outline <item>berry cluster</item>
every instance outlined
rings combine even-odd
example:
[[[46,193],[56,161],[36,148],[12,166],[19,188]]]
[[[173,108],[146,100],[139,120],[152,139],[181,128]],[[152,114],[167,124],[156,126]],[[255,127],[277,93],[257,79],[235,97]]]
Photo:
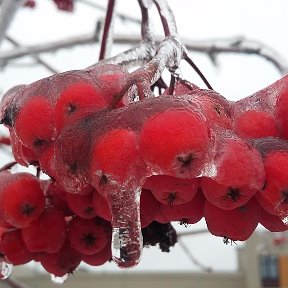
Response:
[[[72,12],[74,9],[74,0],[52,0],[59,10],[67,11],[68,12]],[[35,0],[26,0],[23,5],[26,7],[33,8],[34,8],[36,4]]]
[[[288,213],[288,175],[286,171],[288,160],[288,121],[288,77],[284,78],[251,96],[234,103],[229,101],[214,91],[201,89],[192,84],[180,80],[158,97],[139,98],[131,85],[130,74],[119,66],[107,64],[88,70],[67,72],[49,77],[26,86],[21,86],[7,92],[1,103],[1,122],[9,128],[13,153],[17,162],[25,166],[36,165],[51,178],[45,181],[26,173],[12,174],[4,170],[0,175],[0,250],[7,261],[17,265],[25,263],[33,259],[40,262],[45,269],[54,275],[61,276],[74,270],[81,260],[92,265],[100,265],[112,258],[119,267],[132,267],[140,261],[143,242],[141,229],[145,229],[146,243],[156,243],[146,235],[153,235],[150,228],[173,221],[179,221],[184,224],[194,224],[204,216],[210,233],[233,241],[249,239],[259,222],[272,232],[288,230],[284,220]],[[163,246],[166,250],[177,241],[173,237]]]

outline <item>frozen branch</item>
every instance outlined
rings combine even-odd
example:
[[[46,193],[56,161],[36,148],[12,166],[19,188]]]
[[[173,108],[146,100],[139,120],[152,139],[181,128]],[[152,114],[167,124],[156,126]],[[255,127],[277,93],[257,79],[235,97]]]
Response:
[[[17,281],[10,279],[6,279],[5,282],[6,285],[8,285],[8,287],[13,288],[31,288],[26,285],[22,284]]]
[[[101,61],[102,64],[116,64],[127,67],[133,67],[138,65],[144,64],[150,60],[154,56],[155,52],[154,34],[151,25],[151,21],[149,15],[149,7],[147,7],[147,3],[143,0],[138,0],[139,6],[141,10],[142,21],[141,22],[141,40],[137,41],[138,46],[132,48],[126,51],[108,59]],[[92,69],[99,64],[98,63],[87,68]]]
[[[190,51],[192,51],[206,54],[214,63],[218,55],[223,54],[235,54],[252,55],[260,57],[270,62],[279,72],[282,75],[288,73],[288,64],[279,53],[262,43],[247,39],[238,37],[239,38],[221,39],[202,41],[194,41],[190,39],[182,39],[183,45]],[[20,58],[25,56],[34,55],[42,53],[53,52],[59,49],[70,48],[79,45],[90,45],[98,42],[99,34],[93,34],[83,35],[53,42],[30,46],[18,47],[8,51],[3,51],[0,55],[0,63],[5,63],[10,60]],[[126,45],[137,45],[141,40],[138,35],[114,35],[114,43]],[[154,49],[151,49],[150,43],[143,43],[133,49],[133,53],[138,56],[140,49],[142,54],[147,53],[142,57],[147,61],[152,58],[152,56]],[[155,37],[155,43],[159,44],[162,39],[159,37]],[[111,58],[111,62],[117,62],[117,56]]]
[[[166,0],[153,0],[158,10],[161,20],[164,31],[166,37],[170,36],[174,36],[174,37],[178,36],[177,28],[173,13]]]
[[[1,4],[0,17],[0,46],[6,35],[8,29],[18,9],[24,2],[24,0],[3,0]]]
[[[3,51],[0,55],[0,63],[10,60],[20,58],[26,56],[32,55],[49,52],[54,52],[60,49],[67,48],[71,48],[78,45],[83,45],[92,44],[98,42],[99,38],[98,32],[93,34],[83,35],[72,37],[62,40],[30,46],[24,46],[18,47],[8,51]]]

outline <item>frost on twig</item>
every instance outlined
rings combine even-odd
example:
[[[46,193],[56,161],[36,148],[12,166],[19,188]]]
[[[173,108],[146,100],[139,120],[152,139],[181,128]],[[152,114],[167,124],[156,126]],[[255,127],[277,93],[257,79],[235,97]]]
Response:
[[[141,22],[141,38],[137,43],[138,45],[126,51],[108,59],[101,61],[102,64],[117,64],[128,68],[132,67],[136,65],[140,65],[145,63],[151,59],[155,53],[154,36],[151,25],[151,20],[149,16],[149,8],[146,4],[144,0],[138,0],[139,6],[141,10],[142,21]],[[88,68],[93,69],[94,65]]]

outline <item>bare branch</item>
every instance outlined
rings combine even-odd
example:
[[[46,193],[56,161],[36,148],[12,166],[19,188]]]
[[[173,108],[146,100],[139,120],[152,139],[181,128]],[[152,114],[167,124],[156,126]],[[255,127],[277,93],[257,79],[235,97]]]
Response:
[[[5,282],[6,285],[8,285],[8,287],[15,288],[29,288],[28,286],[17,281],[10,279],[6,279]]]
[[[113,41],[113,34],[115,18],[115,4],[116,0],[109,0],[108,3],[103,30],[103,33],[101,43],[99,58],[99,61],[109,57],[110,56],[111,48]]]
[[[3,51],[0,56],[0,63],[9,60],[23,57],[24,56],[33,55],[46,52],[53,52],[59,49],[68,48],[75,47],[73,46],[79,45],[92,44],[98,42],[99,36],[99,35],[95,33],[93,34],[77,36],[69,38],[48,43],[41,44],[30,46],[24,46],[18,47],[9,51]]]
[[[36,56],[32,56],[32,58],[36,60],[37,63],[42,65],[43,66],[49,71],[54,74],[58,73],[58,71],[45,61],[38,56],[34,55]],[[8,36],[6,36],[6,39],[12,44],[16,47],[21,47],[21,45],[16,41],[10,37]]]
[[[141,24],[141,33],[142,39],[137,42],[138,46],[137,46],[115,56],[111,58],[101,61],[102,64],[117,64],[122,66],[129,67],[139,66],[141,64],[145,64],[154,56],[155,52],[154,34],[151,25],[151,21],[149,15],[149,7],[147,7],[143,0],[138,0],[139,6],[141,10],[142,19]],[[95,65],[93,65],[87,68],[90,69],[94,69]],[[97,62],[96,66],[99,64]]]
[[[0,46],[5,37],[8,29],[18,9],[24,2],[24,0],[3,0],[1,4],[0,17]]]
[[[173,13],[166,0],[153,0],[158,10],[162,23],[162,24],[164,31],[166,37],[171,36],[178,36],[177,28]]]
[[[243,54],[254,55],[263,58],[271,63],[279,72],[282,75],[288,73],[288,64],[286,60],[274,50],[263,43],[239,37],[236,38],[220,39],[205,41],[194,41],[190,39],[182,39],[182,43],[189,51],[193,51],[201,53],[204,53],[211,58],[214,59],[220,54]],[[59,49],[68,48],[78,45],[89,45],[98,42],[98,34],[83,35],[49,43],[31,46],[21,47],[0,53],[0,63],[6,63],[8,60],[20,58],[24,56],[37,54],[55,51]],[[126,45],[128,44],[133,45],[137,45],[142,39],[137,35],[114,35],[114,43]],[[146,50],[146,55],[143,56],[144,63],[152,58],[154,48],[151,50],[150,44],[144,43],[132,49],[135,55],[139,55],[139,50],[141,50],[142,55]],[[154,43],[159,44],[163,39],[157,36]],[[111,57],[111,63],[118,62],[117,58]]]
[[[212,268],[202,264],[196,259],[188,248],[181,239],[178,238],[178,243],[180,247],[181,247],[188,257],[191,262],[198,267],[201,271],[206,272],[213,272]]]

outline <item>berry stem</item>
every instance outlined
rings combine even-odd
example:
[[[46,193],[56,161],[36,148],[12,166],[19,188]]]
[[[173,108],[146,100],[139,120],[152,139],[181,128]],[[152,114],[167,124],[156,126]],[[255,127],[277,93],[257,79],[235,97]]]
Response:
[[[174,36],[174,37],[178,36],[177,28],[175,20],[173,13],[166,0],[153,0],[153,1],[156,6],[158,10],[159,16],[160,16],[164,32],[166,37]]]
[[[116,0],[109,0],[106,13],[104,26],[100,49],[99,60],[100,61],[106,58],[110,52],[111,45],[113,41],[113,33],[115,14],[115,4]]]

